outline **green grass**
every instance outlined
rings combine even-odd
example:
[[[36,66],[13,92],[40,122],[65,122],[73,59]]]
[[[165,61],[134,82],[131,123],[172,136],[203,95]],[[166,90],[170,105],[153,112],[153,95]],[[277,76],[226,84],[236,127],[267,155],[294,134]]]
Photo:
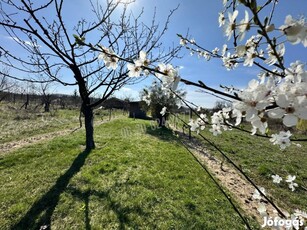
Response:
[[[254,136],[237,130],[227,131],[215,137],[209,132],[209,128],[208,128],[201,132],[207,138],[214,143],[225,152],[227,156],[237,164],[257,185],[263,187],[272,195],[272,199],[279,205],[290,212],[298,209],[307,211],[307,190],[307,142],[301,142],[302,147],[300,148],[294,145],[291,146],[282,152],[278,146],[272,145],[269,139]],[[296,182],[301,186],[296,191],[292,192],[285,181],[286,176],[290,174],[297,177]],[[219,152],[207,142],[203,140],[203,144],[210,153],[221,159],[224,159]],[[273,184],[271,176],[275,174],[280,175],[285,180],[280,184]],[[305,138],[307,136],[299,136]]]
[[[25,138],[66,129],[78,127],[79,123],[79,111],[75,110],[57,110],[46,113],[35,111],[32,109],[27,110],[21,109],[17,106],[14,107],[7,104],[0,104],[0,145],[7,142],[20,140]]]
[[[47,143],[42,143],[18,150],[0,158],[0,208],[0,223],[1,229],[36,229],[43,225],[50,225],[52,229],[244,229],[242,222],[226,200],[203,170],[177,141],[169,130],[157,129],[147,121],[127,119],[119,119],[96,127],[95,134],[97,148],[91,152],[83,152],[84,137],[82,132],[77,132],[73,134],[55,139]]]
[[[26,138],[39,135],[62,130],[76,128],[80,127],[79,119],[80,111],[77,109],[63,109],[51,110],[51,112],[45,113],[41,111],[35,110],[31,108],[27,110],[23,109],[18,109],[21,107],[18,105],[13,106],[10,104],[4,103],[0,103],[0,144],[12,141],[17,141]],[[109,110],[95,110],[95,122],[100,122],[104,120],[109,120],[110,116]],[[123,112],[118,110],[112,110],[111,115],[111,119],[117,116],[123,115]]]

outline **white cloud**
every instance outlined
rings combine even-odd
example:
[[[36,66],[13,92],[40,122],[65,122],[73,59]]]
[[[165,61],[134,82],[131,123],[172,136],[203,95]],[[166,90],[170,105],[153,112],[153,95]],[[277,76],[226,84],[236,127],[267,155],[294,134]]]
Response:
[[[139,91],[133,89],[128,87],[122,87],[121,89],[115,92],[115,97],[120,98],[126,98],[128,97],[133,100],[137,100],[141,99],[139,97]]]
[[[126,87],[123,87],[119,90],[125,92],[129,92],[134,91],[130,88]]]
[[[211,95],[193,90],[187,90],[187,94],[186,98],[187,100],[192,102],[195,104],[204,108],[213,108],[216,102],[217,101],[222,99],[218,99],[218,98]]]
[[[12,40],[13,40],[18,43],[20,44],[29,46],[34,47],[41,47],[41,46],[30,41],[26,40],[22,40],[16,37],[7,37]]]

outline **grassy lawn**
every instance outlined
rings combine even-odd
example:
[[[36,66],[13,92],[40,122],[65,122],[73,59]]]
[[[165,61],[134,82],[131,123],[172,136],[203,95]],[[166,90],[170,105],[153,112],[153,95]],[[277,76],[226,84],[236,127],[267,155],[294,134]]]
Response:
[[[19,105],[14,107],[8,104],[0,103],[0,144],[7,142],[20,140],[29,137],[41,134],[53,132],[66,129],[78,127],[79,123],[79,111],[75,110],[70,110],[66,109],[53,111],[46,113],[35,111],[31,109],[27,110],[23,109],[19,109]]]
[[[239,217],[203,170],[177,141],[168,130],[157,129],[148,121],[128,119],[119,119],[97,126],[95,132],[96,136],[97,148],[91,152],[82,152],[84,140],[83,132],[77,132],[73,134],[55,139],[47,143],[42,143],[18,150],[0,158],[0,208],[0,229],[36,229],[43,225],[51,226],[51,229],[245,229]]]
[[[263,187],[272,195],[273,199],[279,205],[289,211],[292,211],[298,209],[307,211],[307,143],[305,142],[299,143],[303,146],[300,148],[294,145],[293,145],[283,151],[280,150],[278,146],[272,145],[270,141],[266,138],[251,136],[250,134],[235,130],[224,132],[222,134],[215,137],[209,132],[209,128],[208,128],[201,132],[207,138],[212,141],[221,149],[225,152],[227,156],[243,169],[243,171],[249,175],[257,185]],[[283,181],[282,183],[278,185],[273,183],[271,176],[278,173],[285,181],[286,175],[296,175],[296,181],[301,187],[292,192],[288,187],[287,183]],[[205,147],[210,153],[222,159],[220,154],[207,142],[203,141]],[[300,135],[295,135],[301,138],[306,138],[306,136]],[[180,128],[179,123],[177,128]]]
[[[51,112],[45,113],[31,108],[27,110],[23,109],[19,109],[20,105],[11,106],[13,104],[0,103],[0,144],[12,141],[17,141],[26,138],[38,135],[67,129],[76,128],[80,127],[79,119],[79,115],[80,111],[77,109],[63,109],[51,110]],[[100,122],[104,120],[108,120],[110,117],[109,110],[95,110],[95,121]],[[111,114],[111,118],[122,115],[122,111],[113,110]]]

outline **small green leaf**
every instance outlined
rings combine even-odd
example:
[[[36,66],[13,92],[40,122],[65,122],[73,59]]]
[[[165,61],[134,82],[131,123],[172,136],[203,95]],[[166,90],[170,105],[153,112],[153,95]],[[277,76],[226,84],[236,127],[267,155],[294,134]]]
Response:
[[[270,129],[268,128],[266,128],[265,133],[267,135],[271,134],[270,133]]]
[[[85,38],[83,37],[80,38],[78,35],[74,34],[73,35],[75,39],[75,43],[79,45],[84,45],[85,43]]]

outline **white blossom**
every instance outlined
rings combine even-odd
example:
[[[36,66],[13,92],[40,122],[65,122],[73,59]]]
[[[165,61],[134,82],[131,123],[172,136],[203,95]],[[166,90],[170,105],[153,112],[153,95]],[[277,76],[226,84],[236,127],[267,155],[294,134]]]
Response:
[[[160,114],[163,116],[165,116],[167,109],[168,108],[164,106],[161,111]]]
[[[254,62],[254,59],[258,56],[262,56],[262,54],[261,53],[257,51],[258,42],[260,41],[261,37],[259,36],[252,36],[246,41],[245,45],[246,51],[245,50],[246,55],[244,61],[243,66],[252,66]]]
[[[275,25],[273,24],[269,24],[271,25],[267,25],[265,28],[265,29],[267,33],[271,32],[275,30]]]
[[[295,188],[298,187],[298,184],[293,182],[289,183],[288,185],[292,192],[295,191]]]
[[[156,73],[156,76],[160,78],[162,82],[162,88],[176,90],[178,86],[181,79],[178,73],[178,70],[176,69],[170,64],[165,65],[165,64],[162,63],[158,65],[158,70],[163,73]]]
[[[180,44],[181,46],[185,46],[187,43],[187,41],[185,39],[181,38],[180,40]]]
[[[236,18],[238,15],[238,10],[235,10],[233,13],[229,12],[228,13],[228,22],[227,20],[224,26],[224,30],[225,36],[229,37],[228,38],[228,40],[230,39],[232,35],[234,30],[236,29],[236,25],[235,22]]]
[[[263,216],[267,216],[267,212],[266,205],[262,203],[259,203],[257,209],[260,215]]]
[[[296,209],[294,213],[292,214],[297,217],[299,217],[297,218],[304,220],[302,219],[306,219],[307,221],[307,212]]]
[[[227,44],[224,44],[222,48],[221,54],[223,57],[226,53],[228,49]]]
[[[268,129],[268,124],[266,119],[262,117],[262,118],[258,116],[254,116],[256,117],[251,121],[252,126],[253,126],[251,135],[257,134],[256,133],[258,129],[261,134],[265,134],[266,132],[267,127]]]
[[[284,43],[282,43],[278,45],[276,50],[278,57],[277,57],[272,48],[271,45],[268,45],[267,49],[268,51],[268,57],[265,61],[265,63],[269,65],[270,66],[274,64],[278,61],[278,58],[283,57],[285,53],[285,47]]]
[[[287,68],[285,71],[286,75],[285,80],[290,82],[295,83],[307,82],[307,72],[305,69],[305,64],[299,61],[297,61],[295,62],[290,64],[290,68]]]
[[[223,26],[225,23],[225,18],[223,13],[221,12],[219,12],[218,23],[219,21],[219,27]]]
[[[207,118],[206,114],[200,114],[200,117],[195,120],[191,119],[189,123],[187,124],[191,126],[190,130],[192,131],[196,131],[198,134],[200,130],[204,130],[205,128],[206,122],[208,122],[208,118]]]
[[[238,56],[239,57],[243,57],[245,55],[247,50],[246,51],[246,46],[244,45],[240,45],[236,47],[236,53]]]
[[[289,96],[285,94],[279,94],[276,99],[276,103],[278,106],[277,108],[273,109],[268,112],[269,117],[274,118],[283,118],[283,124],[288,127],[296,126],[297,123],[300,117],[302,119],[307,119],[307,108],[305,104],[305,96],[292,98],[289,98]]]
[[[212,124],[211,129],[209,129],[210,132],[215,136],[216,136],[222,133],[221,128],[221,126],[217,124]]]
[[[243,66],[247,66],[251,67],[254,63],[254,59],[257,57],[257,53],[253,47],[251,47],[245,51],[246,54],[245,59],[243,65]]]
[[[258,80],[252,79],[249,83],[247,88],[239,94],[239,96],[242,100],[243,101],[238,101],[233,103],[233,107],[235,110],[235,116],[238,117],[237,124],[238,126],[238,120],[242,118],[243,116],[247,119],[245,120],[250,122],[261,119],[261,122],[266,122],[258,116],[259,112],[262,111],[270,104],[269,99],[269,95],[270,89],[267,84],[260,84]]]
[[[209,129],[210,132],[215,136],[216,136],[222,133],[222,129],[223,130],[225,131],[230,129],[228,125],[228,123],[227,119],[231,118],[230,117],[229,113],[231,112],[231,108],[223,108],[223,109],[219,111],[214,113],[211,117],[211,129]]]
[[[162,73],[157,73],[156,75],[157,77],[168,76],[173,78],[174,77],[178,75],[177,70],[170,64],[166,64],[162,63],[158,65],[158,70],[163,73],[161,74]]]
[[[296,176],[289,175],[287,176],[285,181],[288,183],[292,183],[296,178]]]
[[[139,77],[141,73],[142,69],[141,67],[134,64],[129,63],[128,62],[127,67],[129,71],[128,76],[131,77]]]
[[[102,59],[104,62],[107,69],[111,69],[110,68],[114,70],[117,68],[117,64],[119,60],[119,59],[112,49],[101,46],[99,47],[101,47],[103,51],[98,55],[98,59]]]
[[[212,54],[217,55],[219,50],[219,48],[217,47],[212,50]]]
[[[285,25],[282,25],[280,28],[284,33],[286,36],[288,41],[293,44],[297,44],[301,42],[305,46],[303,47],[307,47],[307,27],[304,19],[298,20],[293,19],[291,15],[287,15],[285,21]]]
[[[240,41],[244,39],[246,31],[248,31],[250,28],[249,16],[248,11],[245,10],[245,18],[241,20],[239,26],[238,24],[239,35],[239,39]]]
[[[223,64],[226,68],[227,70],[231,70],[237,67],[238,65],[238,63],[237,63],[235,55],[230,54],[230,52],[227,52],[227,55],[222,57]]]
[[[129,71],[128,75],[130,76],[128,77],[139,77],[141,74],[143,70],[143,67],[147,67],[150,63],[150,61],[151,60],[147,59],[147,55],[145,51],[140,51],[139,53],[139,57],[138,59],[134,61],[134,64],[130,63],[127,64],[127,67]],[[149,73],[149,71],[147,69],[146,72],[144,70],[145,75],[148,75]]]
[[[149,105],[151,104],[151,94],[147,94],[149,95],[144,95],[142,98],[143,102],[144,100],[146,104]]]
[[[296,178],[296,176],[288,175],[285,181],[287,182],[289,187],[291,190],[291,191],[295,191],[295,187],[298,187],[298,184],[294,182]]]
[[[283,150],[287,147],[291,145],[291,143],[290,139],[289,139],[292,134],[291,135],[290,131],[285,132],[281,130],[279,134],[272,134],[272,138],[271,136],[270,140],[273,144],[274,145],[279,145],[281,150]]]
[[[223,0],[223,6],[225,7],[228,1],[229,0]]]
[[[279,184],[282,180],[282,178],[278,175],[273,175],[271,176],[273,179],[273,183]]]
[[[199,126],[198,122],[193,120],[194,119],[191,119],[188,124],[190,126],[190,130],[194,132],[198,130]]]
[[[139,54],[139,59],[136,60],[135,63],[136,66],[142,66],[146,67],[150,64],[150,60],[147,57],[147,53],[144,51],[140,51]]]
[[[261,200],[262,199],[262,195],[260,193],[257,189],[255,189],[253,195],[252,196],[253,200]],[[259,190],[265,195],[266,195],[265,190],[265,188],[261,187],[259,187]]]

